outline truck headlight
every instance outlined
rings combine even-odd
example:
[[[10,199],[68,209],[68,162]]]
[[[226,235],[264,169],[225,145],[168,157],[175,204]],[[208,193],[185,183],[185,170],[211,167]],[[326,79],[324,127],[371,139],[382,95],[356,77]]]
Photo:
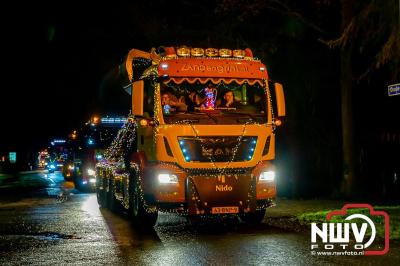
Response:
[[[273,171],[265,171],[260,174],[259,181],[262,182],[273,182],[275,179],[275,172]]]
[[[90,176],[95,176],[95,172],[96,173],[93,169],[88,168],[90,169],[87,169],[87,174]]]
[[[178,177],[176,175],[172,174],[158,174],[158,179],[160,184],[169,184],[178,183]]]

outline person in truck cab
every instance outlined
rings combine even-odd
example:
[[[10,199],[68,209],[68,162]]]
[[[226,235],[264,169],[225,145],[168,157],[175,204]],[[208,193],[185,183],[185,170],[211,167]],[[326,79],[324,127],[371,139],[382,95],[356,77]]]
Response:
[[[196,90],[192,89],[193,90],[189,90],[189,92],[185,98],[185,100],[187,107],[188,111],[192,112],[194,111],[196,107],[200,107],[202,100],[200,96],[199,95]]]
[[[239,108],[241,105],[240,101],[236,101],[234,97],[234,94],[232,90],[229,90],[225,92],[222,100],[219,106],[217,107],[224,108]]]
[[[164,112],[164,113],[168,113],[171,111],[186,111],[187,109],[187,105],[183,102],[177,99],[177,97],[170,92],[163,92],[161,95],[161,102]]]

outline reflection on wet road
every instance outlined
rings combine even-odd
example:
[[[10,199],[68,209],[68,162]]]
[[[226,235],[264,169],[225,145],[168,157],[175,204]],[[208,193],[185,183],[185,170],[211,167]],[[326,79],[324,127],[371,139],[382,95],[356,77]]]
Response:
[[[192,224],[183,217],[170,214],[161,214],[154,230],[146,232],[134,229],[126,215],[118,215],[103,209],[99,209],[95,194],[73,194],[65,201],[59,201],[54,197],[42,194],[54,191],[50,189],[36,193],[33,198],[25,198],[16,202],[1,202],[0,207],[0,265],[63,265],[67,264],[100,265],[260,265],[278,264],[293,265],[338,264],[383,263],[389,265],[398,262],[398,255],[372,258],[360,257],[323,257],[311,256],[309,249],[310,240],[308,235],[286,232],[263,224],[254,227],[241,223],[235,219],[223,220]],[[398,247],[390,247],[397,250],[395,254],[399,254]]]

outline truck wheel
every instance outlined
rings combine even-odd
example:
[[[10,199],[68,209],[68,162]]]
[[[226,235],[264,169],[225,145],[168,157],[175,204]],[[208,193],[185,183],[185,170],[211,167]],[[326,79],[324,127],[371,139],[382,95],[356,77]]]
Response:
[[[266,212],[265,208],[264,210],[257,210],[254,212],[242,214],[240,217],[243,222],[250,224],[258,224],[262,222],[264,218]]]
[[[106,194],[106,201],[108,209],[114,212],[117,211],[117,203],[114,194],[113,182],[111,179],[107,182],[109,182],[109,189],[107,193]]]
[[[156,211],[152,212],[148,212],[144,206],[144,202],[142,196],[142,192],[140,186],[137,182],[131,182],[135,184],[130,187],[130,202],[129,206],[130,210],[129,211],[133,221],[135,225],[140,227],[147,228],[152,228],[155,224],[157,220],[158,216],[158,212]]]
[[[97,201],[100,207],[102,208],[106,207],[105,204],[104,197],[103,193],[104,195],[104,191],[100,191],[97,187],[96,191],[97,197]]]
[[[97,200],[97,201],[100,207],[102,207],[102,208],[106,207],[105,196],[106,196],[105,189],[104,190],[105,186],[104,185],[102,186],[103,188],[101,191],[98,184],[97,186],[96,188]],[[97,181],[103,183],[104,183],[103,179],[101,177],[101,179]]]

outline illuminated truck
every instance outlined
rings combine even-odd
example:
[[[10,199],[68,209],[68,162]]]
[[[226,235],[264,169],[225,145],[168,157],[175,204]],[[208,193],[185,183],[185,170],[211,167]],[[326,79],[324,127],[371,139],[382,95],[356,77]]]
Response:
[[[88,190],[90,191],[95,189],[95,167],[98,162],[103,159],[104,153],[106,149],[110,144],[116,135],[118,131],[126,121],[126,117],[118,116],[113,117],[107,116],[94,116],[78,131],[74,131],[69,136],[69,144],[71,152],[69,157],[69,161],[65,166],[63,170],[64,178],[67,180],[72,180],[74,183],[76,188],[80,190]]]
[[[206,216],[239,215],[244,222],[257,223],[262,221],[267,208],[273,205],[276,194],[275,171],[273,163],[275,156],[275,129],[280,125],[285,114],[284,90],[280,84],[270,82],[265,64],[253,57],[251,49],[236,50],[208,48],[170,47],[162,47],[149,53],[133,49],[120,67],[121,74],[126,74],[128,84],[124,87],[132,96],[132,115],[109,149],[103,162],[97,165],[97,196],[100,206],[115,209],[122,207],[130,213],[135,223],[147,226],[154,226],[159,211],[179,213],[191,217]],[[234,105],[227,104],[228,98],[234,96]]]

